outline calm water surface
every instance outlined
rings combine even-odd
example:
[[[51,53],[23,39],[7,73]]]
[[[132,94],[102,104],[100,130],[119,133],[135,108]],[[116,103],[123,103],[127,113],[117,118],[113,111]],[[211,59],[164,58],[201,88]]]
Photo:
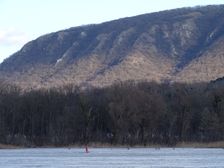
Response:
[[[78,148],[66,149],[68,148],[44,149],[40,149],[22,149],[0,150],[0,168],[97,168],[101,167],[110,168],[224,168],[224,149],[205,149],[183,148],[178,148],[174,149],[170,148],[163,148],[159,149],[149,148],[130,148],[129,150],[125,148],[91,148],[89,153],[85,153],[84,149]]]

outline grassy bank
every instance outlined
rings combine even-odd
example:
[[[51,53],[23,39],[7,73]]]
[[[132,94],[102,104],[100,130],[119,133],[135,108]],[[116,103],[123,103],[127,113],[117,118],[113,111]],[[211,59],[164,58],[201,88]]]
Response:
[[[199,148],[224,148],[224,141],[218,141],[216,142],[201,143],[199,142],[182,142],[177,144],[176,147],[181,147],[179,148],[184,147],[188,148],[186,147]]]
[[[15,149],[24,148],[24,146],[19,146],[6,144],[0,144],[0,149]]]

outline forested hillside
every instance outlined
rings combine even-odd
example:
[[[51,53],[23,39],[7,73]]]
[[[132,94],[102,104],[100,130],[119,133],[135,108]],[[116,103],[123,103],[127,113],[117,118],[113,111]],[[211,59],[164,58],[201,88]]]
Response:
[[[187,83],[202,82],[208,82],[224,76],[224,52],[223,48],[224,44],[224,5],[218,5],[216,6],[210,6],[190,8],[184,8],[164,11],[115,20],[99,24],[94,24],[76,27],[48,34],[40,37],[28,43],[17,52],[0,64],[0,79],[17,85],[26,89],[33,89],[57,87],[72,83],[77,86],[90,86],[101,87],[108,86],[118,81],[125,81],[130,80],[141,81],[143,80],[161,82],[183,82]]]
[[[123,83],[118,83],[109,87],[101,89],[91,89],[83,90],[71,85],[63,86],[65,87],[22,92],[18,87],[7,85],[1,82],[0,89],[0,143],[9,144],[31,146],[56,145],[86,144],[90,142],[105,143],[110,143],[113,145],[146,145],[151,144],[174,145],[179,142],[211,142],[224,140],[224,86],[213,84],[200,83],[191,85],[175,83],[171,84],[162,84],[142,82],[137,84],[134,82],[130,81]]]

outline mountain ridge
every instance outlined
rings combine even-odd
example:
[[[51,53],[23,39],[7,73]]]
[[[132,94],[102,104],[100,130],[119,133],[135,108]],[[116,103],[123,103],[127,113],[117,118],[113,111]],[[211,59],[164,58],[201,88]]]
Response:
[[[224,76],[224,68],[222,68],[224,61],[224,51],[222,47],[224,43],[224,4],[217,6],[212,6],[189,8],[185,8],[170,10],[120,19],[102,23],[75,27],[44,35],[28,43],[20,50],[4,61],[0,66],[0,78],[10,83],[14,83],[24,88],[36,88],[58,86],[67,84],[84,85],[89,85],[99,87],[106,86],[118,81],[134,80],[139,81],[145,80],[150,81],[165,82],[163,81],[192,83],[193,82],[208,82]]]

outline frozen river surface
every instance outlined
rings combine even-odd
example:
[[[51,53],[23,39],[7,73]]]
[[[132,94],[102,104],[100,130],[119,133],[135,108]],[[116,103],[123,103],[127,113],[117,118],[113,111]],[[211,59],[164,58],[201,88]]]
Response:
[[[183,148],[178,148],[174,149],[170,148],[163,148],[159,149],[149,148],[133,148],[129,149],[123,148],[91,148],[89,153],[85,153],[84,149],[78,148],[66,149],[68,148],[44,149],[22,149],[0,150],[0,168],[101,168],[99,167],[108,168],[224,168],[224,149],[205,149]]]

